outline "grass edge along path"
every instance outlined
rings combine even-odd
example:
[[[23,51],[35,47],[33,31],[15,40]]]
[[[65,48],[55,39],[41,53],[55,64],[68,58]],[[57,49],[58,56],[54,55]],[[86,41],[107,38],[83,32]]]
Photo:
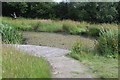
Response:
[[[13,47],[3,46],[3,67],[2,74],[3,72],[2,77],[5,78],[51,78],[51,72],[50,67],[48,63],[45,59],[41,57],[37,57],[26,54],[25,54],[22,52],[14,49]]]
[[[77,53],[77,54],[73,52],[72,52],[66,56],[71,57],[81,62],[85,65],[89,67],[89,73],[94,74],[95,74],[94,77],[97,78],[118,78],[118,58],[113,59],[115,58],[109,58],[102,56],[94,55],[93,53],[89,53],[81,54]]]

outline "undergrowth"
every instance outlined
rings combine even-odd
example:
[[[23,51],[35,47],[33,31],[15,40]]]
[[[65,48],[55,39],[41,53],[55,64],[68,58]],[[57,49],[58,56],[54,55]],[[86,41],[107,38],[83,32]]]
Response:
[[[12,27],[8,24],[6,22],[2,22],[1,24],[0,22],[0,32],[2,36],[2,41],[5,43],[13,43],[17,44],[22,43],[22,36],[21,32],[20,32],[14,28]]]

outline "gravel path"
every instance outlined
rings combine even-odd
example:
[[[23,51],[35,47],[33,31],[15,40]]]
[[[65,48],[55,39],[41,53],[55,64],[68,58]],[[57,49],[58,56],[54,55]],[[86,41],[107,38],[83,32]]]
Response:
[[[52,67],[53,71],[53,78],[92,78],[90,77],[92,76],[87,73],[88,69],[89,68],[86,68],[83,64],[78,61],[71,58],[66,57],[65,54],[69,53],[71,51],[67,50],[58,48],[50,47],[41,46],[29,45],[11,45],[14,46],[19,49],[25,51],[29,54],[31,54],[35,56],[42,56],[46,58],[48,60]]]

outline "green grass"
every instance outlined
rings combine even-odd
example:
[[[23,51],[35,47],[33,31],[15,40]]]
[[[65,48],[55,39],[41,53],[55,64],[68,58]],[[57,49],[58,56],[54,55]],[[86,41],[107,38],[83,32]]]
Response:
[[[58,22],[42,22],[40,23],[39,24],[39,25],[36,31],[51,32],[58,32],[62,30],[62,24]]]
[[[92,24],[85,22],[80,22],[69,20],[53,20],[37,19],[26,19],[22,18],[14,19],[7,17],[2,17],[2,20],[5,21],[13,27],[23,31],[37,31],[42,32],[40,31],[45,32],[64,32],[77,35],[77,34],[81,34],[84,33],[90,36],[96,37],[96,34],[98,37],[99,33],[99,28],[101,27],[106,28],[117,29],[118,27],[118,25],[116,24]],[[88,26],[88,28],[85,27]]]
[[[72,34],[79,34],[79,29],[76,24],[73,24],[69,22],[67,22],[63,24],[63,28],[62,29],[66,32]]]
[[[80,61],[87,66],[89,66],[90,72],[93,74],[95,74],[94,77],[99,78],[118,78],[118,59],[111,58],[107,58],[102,56],[97,56],[96,54],[96,56],[91,54],[87,55],[83,55],[71,53],[71,54],[68,55],[71,56],[71,57]]]
[[[7,25],[9,24],[3,21],[4,22],[0,23],[0,32],[2,36],[2,41],[5,43],[14,43],[19,44],[17,43],[22,43],[22,36],[21,32],[20,32],[9,25]]]
[[[101,33],[103,37],[100,37],[96,39],[99,40],[95,42],[97,42],[99,47],[95,46],[96,49],[97,47],[97,50],[93,49],[94,47],[89,50],[88,46],[90,45],[90,41],[86,46],[88,47],[82,47],[84,46],[77,44],[79,45],[74,46],[71,53],[68,55],[78,60],[83,62],[86,65],[90,67],[92,73],[97,75],[94,76],[101,78],[117,78],[118,76],[118,62],[117,57],[111,58],[110,59],[111,54],[109,57],[104,56],[104,54],[110,54],[111,52],[110,48],[111,50],[112,48],[116,49],[112,52],[118,50],[118,45],[117,37],[112,34],[114,32],[107,33],[107,34],[103,32]],[[5,17],[2,17],[2,20],[7,22],[12,28],[15,28],[19,30],[26,31],[49,32],[63,32],[71,34],[82,34],[80,35],[85,34],[92,37],[101,36],[99,34],[102,28],[100,27],[102,27],[107,30],[117,30],[119,25],[120,24],[92,24],[84,22],[80,22],[68,20],[61,20],[63,21],[55,20],[50,20],[28,19],[23,19],[25,18],[19,19],[13,19]],[[48,74],[43,72],[40,66],[39,64],[38,66],[40,67],[37,67],[33,66],[32,68],[30,67],[27,69],[25,70],[24,68],[23,70],[25,74],[23,74],[23,76],[21,71],[19,76],[16,73],[20,72],[16,70],[15,66],[19,66],[21,67],[25,66],[27,68],[28,66],[33,64],[30,62],[36,61],[35,65],[37,66],[38,63],[40,64],[44,64],[44,60],[42,58],[42,60],[38,62],[39,59],[37,58],[36,58],[31,61],[32,59],[29,60],[28,64],[24,65],[12,65],[14,69],[11,70],[10,67],[6,67],[7,71],[10,72],[10,76],[14,77],[16,77],[11,74],[13,74],[20,77],[22,76],[26,77],[27,76],[31,77],[35,77],[39,75],[40,73],[37,68],[41,69],[42,73],[44,73],[40,75],[44,76],[42,75],[44,74]],[[54,37],[56,38],[50,42],[50,38],[47,42],[44,43],[50,43],[53,41],[54,45],[51,46],[58,45],[63,47],[65,38],[66,37],[69,35],[66,36],[61,38],[62,37]],[[38,45],[38,44],[41,45],[46,39],[45,35],[41,38],[44,38],[40,40],[43,40],[39,42],[40,39],[37,38],[40,36],[35,33],[36,35],[31,34],[31,35],[26,34],[31,37],[32,35],[32,42],[33,42]],[[26,70],[29,70],[29,69],[34,73],[38,72],[39,74],[32,75],[28,72],[30,74],[27,74]],[[12,61],[7,60],[10,58],[5,58],[7,62],[7,64],[6,65],[10,63],[13,64]],[[60,45],[56,40],[58,39],[60,38],[62,44]],[[21,61],[23,60],[27,62],[27,58],[23,58]],[[98,55],[98,52],[102,53],[103,54],[102,56]],[[82,40],[83,45],[85,45],[84,41],[87,42],[85,41],[87,40]],[[18,58],[14,58],[10,60],[20,59]],[[19,61],[20,60],[16,60],[15,63],[18,63]],[[67,38],[66,40],[66,44],[68,42]],[[37,39],[37,42],[35,42],[35,39]],[[107,46],[103,46],[105,45],[103,44],[107,44]],[[12,56],[10,55],[6,56],[8,57]],[[33,70],[31,69],[33,68],[36,68]],[[29,57],[31,58],[32,57],[33,59],[33,56]],[[24,63],[20,62],[23,64],[26,64]],[[4,75],[8,75],[7,73]],[[99,52],[101,51],[103,51],[104,52]],[[46,72],[49,71],[48,69]],[[105,41],[106,39],[108,41]],[[72,43],[72,42],[73,41],[69,42]],[[103,43],[102,46],[101,43],[102,43]],[[67,46],[66,46],[67,48],[69,47]],[[11,53],[11,51],[8,52]],[[29,55],[25,56],[28,57],[28,56]],[[49,36],[50,37],[51,39],[51,36]],[[17,55],[19,56],[18,53]],[[19,67],[18,68],[20,71]],[[46,69],[45,66],[44,68]],[[42,33],[41,35],[43,35]],[[56,35],[58,36],[58,34]],[[105,40],[103,40],[104,38]],[[111,44],[112,42],[113,44]],[[113,54],[115,53],[111,53]],[[116,56],[115,54],[114,56]],[[62,39],[64,40],[61,40]],[[114,43],[113,42],[114,40]],[[31,45],[31,42],[30,43]],[[99,44],[100,43],[100,46]],[[48,44],[47,45],[48,47]],[[107,48],[104,48],[105,47]]]
[[[86,32],[87,35],[95,37],[99,37],[100,32],[101,28],[102,27],[94,26],[88,26],[88,30]]]
[[[114,28],[113,30],[111,29],[109,30],[102,30],[99,38],[98,39],[98,44],[96,44],[96,48],[100,55],[108,56],[117,57],[118,57],[118,38],[120,38],[120,33],[118,36],[118,29],[115,30]]]
[[[50,67],[48,63],[45,59],[41,57],[37,57],[26,54],[24,54],[24,53],[14,49],[15,48],[7,47],[8,46],[3,46],[3,57],[2,62],[3,60],[2,69],[3,67],[2,72],[3,73],[2,76],[4,78],[51,78],[51,72]]]
[[[91,74],[95,74],[95,76],[93,77],[100,78],[118,78],[118,57],[112,58],[114,57],[108,57],[101,55],[103,56],[98,55],[97,51],[93,49],[94,50],[92,50],[84,45],[82,45],[79,41],[72,49],[71,53],[66,56],[69,56],[75,59],[80,61],[84,64],[89,67]]]

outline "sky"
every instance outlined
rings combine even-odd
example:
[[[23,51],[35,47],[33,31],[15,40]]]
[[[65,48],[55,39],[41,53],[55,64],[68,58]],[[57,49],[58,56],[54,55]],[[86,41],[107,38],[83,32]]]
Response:
[[[56,2],[61,2],[63,0],[53,0]]]
[[[54,0],[52,1],[58,2],[67,1],[65,0]]]

